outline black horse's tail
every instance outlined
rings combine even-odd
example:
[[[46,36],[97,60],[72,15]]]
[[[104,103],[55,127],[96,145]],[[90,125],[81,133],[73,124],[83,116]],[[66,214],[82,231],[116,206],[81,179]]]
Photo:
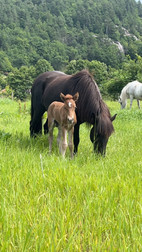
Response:
[[[44,92],[45,86],[45,81],[44,79],[40,80],[39,78],[37,79],[36,79],[31,89],[31,112],[30,129],[30,136],[35,136],[42,133],[42,116],[46,109],[43,105],[42,102],[42,97]]]
[[[34,112],[33,103],[33,98],[32,91],[32,87],[31,89],[31,120],[32,120]]]
[[[32,88],[31,89],[31,114],[30,127],[30,136],[33,136],[33,130],[32,127],[33,129],[32,124],[34,112],[33,101]]]

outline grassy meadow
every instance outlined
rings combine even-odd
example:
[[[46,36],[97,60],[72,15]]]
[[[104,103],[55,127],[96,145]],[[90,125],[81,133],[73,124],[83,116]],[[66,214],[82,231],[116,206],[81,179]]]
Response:
[[[80,134],[80,142],[78,154],[72,161],[69,157],[69,151],[67,151],[65,160],[59,155],[55,138],[54,140],[53,153],[49,157],[48,150],[48,141],[47,136],[42,136],[35,139],[30,139],[29,134],[30,108],[30,102],[19,104],[18,102],[0,98],[0,105],[0,198],[0,251],[4,252],[15,251],[21,252],[24,251],[73,251],[77,252],[82,251],[86,252],[95,251],[142,251],[142,109],[139,111],[135,100],[131,111],[128,106],[125,110],[120,110],[120,106],[118,102],[110,101],[106,101],[112,114],[117,113],[116,119],[113,123],[115,131],[109,140],[105,158],[97,156],[93,153],[93,147],[89,139],[89,129],[85,124],[81,125]],[[55,129],[55,136],[57,132]]]

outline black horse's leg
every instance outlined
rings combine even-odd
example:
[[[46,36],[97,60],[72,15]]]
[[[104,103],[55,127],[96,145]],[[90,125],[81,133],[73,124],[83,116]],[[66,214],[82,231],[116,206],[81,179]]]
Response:
[[[94,125],[91,129],[90,134],[90,139],[93,144],[94,142]]]
[[[36,118],[32,118],[34,119],[30,122],[30,136],[32,137],[38,134],[41,134],[42,132],[42,117],[41,117],[37,119]]]
[[[44,125],[44,134],[48,134],[48,117]]]
[[[79,140],[80,142],[79,136],[79,132],[80,124],[77,123],[74,127],[74,154],[76,154],[78,150]]]
[[[37,134],[41,134],[42,132],[42,116],[44,112],[44,111],[43,107],[42,109],[35,112],[34,113],[34,114],[30,122],[30,134],[31,138],[32,136],[36,136]]]

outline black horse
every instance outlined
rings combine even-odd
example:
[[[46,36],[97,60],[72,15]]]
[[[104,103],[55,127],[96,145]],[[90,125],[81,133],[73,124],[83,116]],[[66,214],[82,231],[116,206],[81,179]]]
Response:
[[[105,154],[106,148],[107,143],[110,136],[114,130],[112,123],[116,116],[111,117],[109,110],[107,106],[103,101],[98,87],[90,73],[86,70],[83,70],[73,75],[67,75],[61,72],[55,71],[50,72],[46,72],[42,74],[37,78],[33,84],[31,91],[31,111],[30,132],[31,136],[35,136],[37,134],[42,133],[42,117],[43,113],[47,110],[52,101],[60,101],[60,93],[69,94],[73,95],[77,92],[79,92],[79,98],[77,102],[77,107],[76,111],[77,119],[77,123],[74,129],[74,153],[76,153],[78,149],[79,139],[79,130],[80,124],[85,122],[93,126],[90,132],[90,138],[94,146],[94,150],[98,153]],[[48,133],[48,118],[44,126],[44,133]]]

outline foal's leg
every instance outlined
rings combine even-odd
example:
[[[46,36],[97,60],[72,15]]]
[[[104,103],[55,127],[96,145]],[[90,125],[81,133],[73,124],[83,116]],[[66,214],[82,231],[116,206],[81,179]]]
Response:
[[[140,102],[137,98],[137,103],[140,110]]]
[[[54,124],[54,120],[48,122],[49,134],[49,153],[51,153],[52,149],[53,135]]]
[[[74,128],[72,128],[68,133],[68,138],[69,144],[68,145],[70,150],[71,158],[73,158],[73,136]]]
[[[62,135],[61,148],[60,148],[62,156],[65,157],[65,155],[67,147],[67,130],[64,128],[62,128]]]
[[[57,140],[58,148],[60,145],[62,134],[62,130],[60,124],[58,127],[58,133]]]

